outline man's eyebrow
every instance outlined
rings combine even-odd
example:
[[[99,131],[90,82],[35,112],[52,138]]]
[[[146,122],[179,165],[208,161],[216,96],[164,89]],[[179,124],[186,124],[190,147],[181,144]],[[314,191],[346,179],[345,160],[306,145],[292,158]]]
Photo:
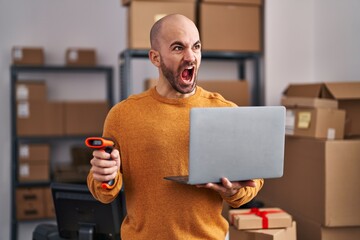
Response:
[[[176,41],[174,42],[169,46],[171,47],[175,45],[186,46],[180,41]],[[201,44],[200,40],[196,41],[193,45],[194,46],[198,44]]]
[[[180,41],[176,41],[174,42],[169,46],[171,47],[175,45],[179,45],[184,46],[184,44]]]

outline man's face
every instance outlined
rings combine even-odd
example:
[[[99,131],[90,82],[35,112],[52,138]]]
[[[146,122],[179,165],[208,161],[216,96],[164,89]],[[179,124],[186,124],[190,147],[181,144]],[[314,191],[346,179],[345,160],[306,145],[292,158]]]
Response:
[[[169,29],[166,28],[163,33],[164,37],[161,43],[159,54],[160,54],[160,69],[163,75],[171,85],[173,89],[180,93],[185,94],[193,92],[196,86],[197,75],[201,60],[201,45],[198,32],[195,26],[192,24],[186,22],[184,23]]]

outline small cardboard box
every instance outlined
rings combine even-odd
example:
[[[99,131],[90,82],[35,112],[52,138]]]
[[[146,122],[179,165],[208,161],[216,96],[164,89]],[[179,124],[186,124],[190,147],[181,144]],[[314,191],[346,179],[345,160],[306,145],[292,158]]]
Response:
[[[12,48],[12,56],[13,64],[18,65],[31,65],[35,66],[40,65],[44,65],[44,53],[42,48],[38,47],[24,47],[16,46]]]
[[[65,121],[65,135],[97,135],[101,134],[106,116],[109,110],[109,105],[107,101],[99,102],[82,102],[68,102],[64,103]]]
[[[208,91],[212,92],[216,92],[222,95],[225,99],[233,102],[239,106],[250,106],[250,95],[248,83],[246,80],[199,80],[198,85]],[[145,90],[156,86],[157,79],[147,79],[145,82]]]
[[[360,215],[355,213],[360,213],[360,192],[357,187],[360,183],[359,173],[360,165],[360,140],[333,140],[329,141],[310,138],[302,138],[286,137],[285,145],[284,168],[284,176],[280,179],[267,179],[266,183],[256,197],[270,206],[280,206],[292,215],[301,215],[324,226],[330,227],[351,226],[360,226]]]
[[[317,138],[333,140],[334,139],[344,139],[345,117],[345,111],[337,109],[329,108],[287,108],[286,113],[286,134],[292,136],[310,137]]]
[[[261,1],[253,1],[249,2],[237,1],[226,2],[220,1],[203,1],[200,5],[199,29],[201,37],[202,47],[203,50],[219,51],[233,51],[256,52],[262,52],[262,6]]]
[[[21,162],[48,162],[50,158],[50,146],[47,144],[19,144],[18,153],[20,163]]]
[[[296,237],[297,232],[296,230],[297,226],[295,221],[293,221],[291,226],[287,228],[270,229],[248,230],[239,230],[232,226],[229,227],[229,240],[296,240],[297,235]]]
[[[150,32],[151,28],[156,21],[169,14],[178,13],[184,15],[195,22],[195,7],[196,9],[195,1],[132,1],[128,9],[128,48],[135,49],[150,49]]]
[[[30,80],[28,81],[18,81],[16,84],[16,101],[25,101],[34,100],[43,101],[47,100],[47,89],[45,81],[36,81]]]
[[[342,109],[346,111],[345,132],[345,136],[349,138],[360,136],[360,82],[335,82],[333,83],[324,83],[302,84],[291,84],[285,89],[284,94],[287,97],[294,97],[317,98],[337,101],[339,109]]]
[[[43,195],[43,189],[41,188],[20,188],[16,190],[16,215],[18,220],[27,220],[43,218],[45,216],[44,212],[43,201],[44,196]]]
[[[63,135],[64,131],[63,124],[63,103],[59,102],[33,101],[17,101],[17,133],[20,136],[56,136]]]
[[[50,177],[50,169],[49,162],[20,162],[19,165],[18,172],[18,176],[19,182],[24,182],[45,181],[49,181]]]
[[[292,223],[292,217],[288,213],[284,211],[279,208],[254,208],[250,209],[235,209],[229,210],[229,220],[230,224],[234,225],[237,229],[241,230],[250,229],[259,229],[278,228],[282,228],[291,227]]]
[[[96,66],[97,62],[96,55],[96,51],[95,49],[75,48],[68,48],[65,55],[66,63],[67,66],[82,67],[92,67]]]

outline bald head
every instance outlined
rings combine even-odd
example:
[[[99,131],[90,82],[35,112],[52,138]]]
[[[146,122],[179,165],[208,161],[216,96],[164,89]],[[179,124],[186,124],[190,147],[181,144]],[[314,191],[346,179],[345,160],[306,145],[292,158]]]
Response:
[[[188,18],[182,15],[178,14],[171,14],[162,18],[156,22],[155,23],[151,29],[150,34],[150,38],[151,48],[155,50],[159,50],[160,44],[160,39],[171,33],[170,31],[176,29],[190,31],[196,31],[199,36],[199,34],[197,28],[193,22]]]

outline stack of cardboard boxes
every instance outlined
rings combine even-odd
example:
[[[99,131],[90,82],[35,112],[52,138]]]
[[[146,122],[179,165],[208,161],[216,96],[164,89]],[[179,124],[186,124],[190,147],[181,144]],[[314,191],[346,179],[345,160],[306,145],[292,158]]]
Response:
[[[47,87],[45,81],[21,80],[16,83],[16,133],[18,137],[40,137],[51,137],[72,136],[101,135],[104,120],[109,109],[109,105],[106,101],[98,102],[52,102],[47,99]],[[18,149],[18,179],[19,183],[50,182],[51,173],[51,154],[52,146],[47,142],[36,141],[39,143],[21,140]],[[19,220],[53,217],[54,213],[52,203],[52,199],[49,189],[36,187],[27,188],[21,187],[16,190],[17,204],[17,216]],[[86,178],[86,174],[80,175],[76,167],[79,166],[72,166],[67,170],[72,172],[74,176],[82,177],[83,183]],[[89,170],[89,163],[85,165]]]
[[[262,0],[166,0],[122,0],[121,3],[128,8],[128,48],[135,49],[150,49],[150,31],[151,27],[156,21],[169,14],[178,13],[184,15],[195,22],[198,26],[200,32],[203,50],[218,51],[260,52],[262,48]]]
[[[298,84],[291,85],[285,90],[282,102],[287,108],[287,133],[285,149],[284,177],[277,179],[267,179],[257,198],[262,201],[268,206],[279,206],[291,214],[297,222],[299,240],[333,240],[338,239],[347,240],[360,238],[360,209],[360,192],[358,188],[360,181],[358,174],[360,167],[360,82],[355,82],[343,83]]]
[[[261,240],[296,240],[296,222],[292,220],[292,216],[281,209],[277,208],[253,208],[249,209],[235,209],[229,210],[229,216],[228,220],[230,224],[229,233],[229,239],[234,240],[250,240],[254,239]]]

